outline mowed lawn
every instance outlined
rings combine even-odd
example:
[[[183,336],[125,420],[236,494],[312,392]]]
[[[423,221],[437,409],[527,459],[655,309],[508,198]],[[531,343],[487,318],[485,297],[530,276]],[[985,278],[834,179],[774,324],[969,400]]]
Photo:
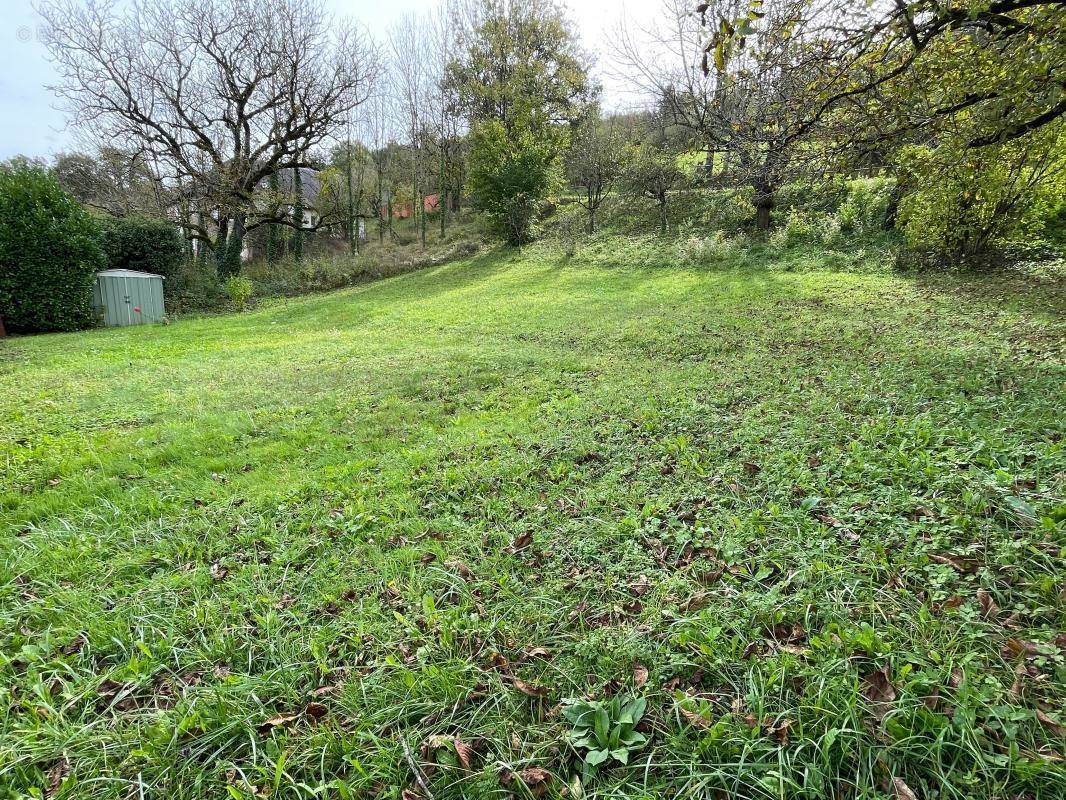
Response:
[[[172,325],[0,341],[0,798],[77,798],[473,798],[510,796],[652,798],[1061,798],[1066,796],[1066,402],[1062,289],[990,279],[782,271],[754,265],[717,269],[603,266],[533,252],[494,254],[328,295],[271,302],[250,313],[182,320]],[[646,696],[645,743],[593,771],[583,771],[561,701]]]

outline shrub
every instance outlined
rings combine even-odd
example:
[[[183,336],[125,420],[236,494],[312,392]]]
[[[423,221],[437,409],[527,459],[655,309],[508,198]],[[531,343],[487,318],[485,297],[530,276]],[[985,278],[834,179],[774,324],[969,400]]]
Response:
[[[164,291],[169,299],[183,290],[185,252],[182,239],[175,225],[168,221],[141,217],[117,218],[102,221],[101,243],[109,268],[135,270],[161,275],[165,278]]]
[[[995,245],[1039,235],[1046,223],[1049,211],[1066,190],[1066,135],[1049,126],[1049,130],[1043,131],[1022,142],[1010,142],[956,154],[942,148],[935,150],[921,146],[905,147],[901,154],[902,180],[910,190],[900,201],[899,220],[910,248],[954,255],[969,260],[987,254]]]
[[[105,264],[99,243],[99,230],[92,218],[59,184],[55,177],[42,168],[22,165],[0,169],[0,311],[6,327],[15,332],[70,331],[90,326],[93,322],[92,289],[96,273]]]
[[[683,240],[678,247],[678,257],[682,265],[689,266],[706,266],[726,262],[732,259],[749,245],[743,234],[738,234],[730,238],[722,231],[716,231],[707,237],[698,237],[694,236]]]
[[[239,309],[243,309],[252,295],[253,291],[253,284],[248,278],[239,276],[232,276],[225,282],[225,291],[234,305]]]
[[[840,229],[845,232],[866,233],[876,230],[882,227],[888,212],[888,208],[895,185],[895,179],[885,177],[856,178],[847,182],[845,196],[837,211]]]
[[[536,223],[543,207],[560,183],[558,155],[562,148],[557,135],[547,131],[538,136],[527,130],[509,134],[499,122],[489,121],[476,126],[472,134],[469,183],[476,207],[486,212],[505,233],[510,244],[519,246],[532,240]]]

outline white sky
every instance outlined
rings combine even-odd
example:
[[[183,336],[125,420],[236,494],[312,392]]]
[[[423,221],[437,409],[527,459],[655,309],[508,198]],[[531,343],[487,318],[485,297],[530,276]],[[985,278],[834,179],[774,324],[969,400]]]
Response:
[[[64,113],[54,108],[55,100],[45,86],[56,79],[46,51],[36,38],[38,18],[30,0],[0,0],[5,22],[0,28],[0,160],[16,155],[48,156],[73,146],[74,132],[67,127]],[[660,0],[564,0],[581,34],[585,48],[594,54],[601,66],[609,62],[609,36],[624,13],[632,20],[646,19],[661,9]],[[437,0],[324,0],[336,15],[351,17],[364,25],[377,37],[383,37],[390,23],[407,12],[423,12],[433,9]],[[606,105],[611,106],[627,103],[625,88],[601,73],[599,78],[606,88]]]

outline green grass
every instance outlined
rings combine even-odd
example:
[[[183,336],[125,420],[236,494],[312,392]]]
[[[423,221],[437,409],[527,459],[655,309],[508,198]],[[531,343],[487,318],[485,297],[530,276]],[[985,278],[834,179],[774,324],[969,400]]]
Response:
[[[0,797],[113,798],[422,798],[405,749],[438,799],[525,796],[756,798],[905,797],[904,784],[920,798],[1060,798],[1066,795],[1064,581],[1066,577],[1063,294],[1059,285],[822,269],[813,250],[731,249],[717,267],[670,264],[671,247],[642,250],[627,240],[604,237],[570,260],[545,247],[482,256],[327,295],[264,303],[255,313],[186,320],[164,327],[23,338],[0,343]],[[649,701],[629,762],[583,771],[560,701],[616,695]]]

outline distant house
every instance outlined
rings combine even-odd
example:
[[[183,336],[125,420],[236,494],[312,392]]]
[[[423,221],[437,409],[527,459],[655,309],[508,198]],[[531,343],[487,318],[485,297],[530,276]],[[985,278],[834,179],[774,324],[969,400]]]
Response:
[[[413,202],[406,202],[392,205],[392,212],[393,218],[400,219],[407,219],[413,216]],[[439,193],[434,193],[423,196],[425,213],[433,213],[438,210],[440,203],[440,197]],[[386,191],[385,196],[382,202],[381,213],[384,216],[388,214],[389,202],[389,197]],[[454,203],[449,198],[448,206],[449,210],[454,210]]]

